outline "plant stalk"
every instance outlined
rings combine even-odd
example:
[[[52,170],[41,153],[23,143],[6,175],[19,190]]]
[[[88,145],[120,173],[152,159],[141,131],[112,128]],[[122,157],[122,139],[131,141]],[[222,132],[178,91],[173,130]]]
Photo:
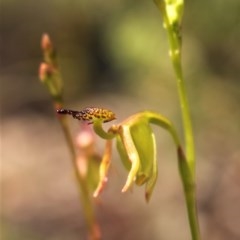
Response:
[[[76,152],[72,138],[69,127],[68,126],[67,119],[65,115],[61,115],[60,117],[58,114],[58,118],[61,126],[68,146],[70,151],[72,163],[75,175],[79,188],[81,203],[83,207],[83,210],[86,221],[87,226],[90,240],[99,240],[101,239],[101,235],[99,226],[96,221],[94,211],[91,200],[89,191],[85,181],[78,171],[77,161],[76,160],[77,156]],[[59,106],[55,109],[59,109]]]
[[[178,150],[178,159],[179,169],[182,181],[187,209],[192,238],[192,240],[200,240],[200,233],[197,212],[196,194],[195,183],[195,149],[194,138],[192,129],[192,125],[190,113],[186,91],[185,86],[181,61],[181,49],[182,45],[181,30],[181,23],[184,7],[184,0],[175,0],[171,1],[163,0],[154,0],[160,11],[162,15],[164,24],[164,28],[166,29],[170,47],[169,48],[169,53],[172,63],[174,71],[177,81],[177,85],[180,104],[182,119],[185,142],[185,151],[179,145]],[[186,158],[184,153],[186,151]]]
[[[182,117],[184,133],[185,140],[186,154],[186,158],[179,159],[179,163],[180,171],[184,187],[185,198],[187,207],[189,223],[190,224],[192,239],[195,240],[200,240],[200,233],[197,212],[196,194],[195,183],[195,149],[191,118],[185,86],[182,67],[181,62],[181,37],[179,32],[174,30],[170,27],[168,25],[167,29],[168,37],[170,45],[170,57],[172,61],[174,71],[177,79],[177,83],[180,105]]]

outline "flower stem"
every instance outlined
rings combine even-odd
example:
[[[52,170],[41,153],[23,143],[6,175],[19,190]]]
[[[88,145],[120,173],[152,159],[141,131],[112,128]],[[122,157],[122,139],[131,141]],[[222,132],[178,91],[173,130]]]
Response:
[[[167,29],[168,37],[170,45],[170,57],[172,61],[173,66],[177,81],[178,92],[179,96],[180,105],[182,116],[184,133],[186,150],[186,158],[182,159],[183,160],[179,159],[179,166],[183,184],[184,186],[185,197],[187,208],[190,227],[193,240],[200,240],[200,234],[198,220],[197,211],[195,183],[195,149],[191,118],[185,86],[182,67],[181,62],[181,37],[178,30],[172,28],[168,26]]]
[[[193,185],[191,188],[187,190],[185,188],[185,197],[187,206],[188,214],[188,215],[190,226],[192,238],[192,240],[200,240],[200,236],[199,225],[197,215],[197,210],[195,198],[195,189]]]
[[[72,138],[69,127],[68,128],[67,117],[64,115],[58,115],[58,118],[61,126],[68,146],[71,154],[72,163],[76,179],[79,186],[79,191],[81,195],[80,197],[82,206],[83,206],[83,210],[89,234],[89,239],[92,240],[100,240],[101,236],[100,229],[96,221],[92,204],[89,191],[87,185],[85,181],[78,171],[77,162],[76,160],[77,156],[76,152]],[[60,108],[61,108],[58,103],[55,107],[56,110]]]
[[[183,73],[181,61],[181,47],[182,43],[181,34],[181,23],[184,7],[184,0],[175,0],[171,1],[163,0],[154,0],[160,11],[163,17],[164,27],[166,29],[168,37],[170,47],[169,48],[169,53],[172,63],[177,82],[178,92],[179,98],[182,117],[186,152],[186,158],[182,148],[178,148],[178,160],[180,173],[182,180],[187,208],[190,227],[191,228],[192,240],[200,240],[200,233],[198,221],[197,210],[196,196],[195,181],[195,149],[191,118],[185,86]]]
[[[197,213],[196,194],[195,186],[194,177],[191,171],[183,151],[180,146],[178,149],[178,159],[179,169],[182,180],[183,185],[186,204],[187,208],[188,216],[190,227],[192,238],[192,240],[200,240],[200,233],[198,219]]]
[[[179,42],[177,34],[173,33],[170,31],[168,31],[168,36],[170,44],[170,55],[177,80],[177,84],[179,97],[182,116],[184,132],[186,149],[186,154],[187,160],[190,166],[193,173],[195,172],[195,148],[193,135],[191,119],[188,101],[185,86],[182,68],[181,61],[181,47],[179,43],[176,42]]]
[[[53,100],[53,104],[55,111],[63,108],[63,102],[62,98],[63,90],[63,84],[61,76],[57,62],[56,53],[54,47],[50,38],[48,34],[43,34],[41,42],[42,50],[43,50],[44,62],[40,64],[39,71],[39,77],[42,83],[45,84]],[[82,203],[84,213],[89,234],[89,239],[94,240],[100,240],[100,230],[95,220],[94,212],[90,196],[90,193],[85,179],[83,178],[78,170],[77,161],[77,156],[74,144],[67,121],[66,115],[57,115],[58,119],[61,126],[68,146],[71,154],[71,158],[73,167],[77,182],[79,186],[79,191],[81,194],[80,198]]]
[[[114,127],[110,128],[111,129],[107,132],[103,129],[103,125],[102,127],[103,121],[101,120],[95,120],[93,123],[93,128],[96,134],[102,138],[105,139],[109,140],[114,138],[116,135],[116,133],[114,133]]]
[[[182,68],[181,61],[181,41],[180,37],[177,33],[172,31],[171,28],[167,28],[168,32],[168,36],[170,45],[170,55],[177,80],[178,91],[181,111],[182,115],[184,133],[185,139],[186,153],[186,157],[183,161],[179,161],[181,175],[184,187],[185,197],[188,213],[189,222],[191,230],[192,238],[194,240],[200,240],[200,234],[198,221],[196,201],[195,178],[195,149],[193,133],[190,113],[186,91],[185,86]]]

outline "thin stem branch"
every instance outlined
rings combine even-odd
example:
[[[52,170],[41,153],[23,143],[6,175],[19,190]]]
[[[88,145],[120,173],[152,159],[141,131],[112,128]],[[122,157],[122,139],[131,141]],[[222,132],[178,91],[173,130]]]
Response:
[[[198,221],[197,210],[196,196],[195,181],[195,149],[194,138],[192,129],[192,125],[190,113],[184,79],[181,61],[181,47],[182,43],[181,34],[181,20],[183,12],[184,6],[184,0],[166,1],[168,0],[155,0],[155,1],[161,12],[163,17],[164,27],[166,29],[168,37],[170,47],[169,48],[169,53],[173,66],[174,72],[176,76],[181,111],[185,141],[186,157],[182,148],[178,148],[178,158],[179,168],[182,180],[187,208],[190,227],[191,230],[192,240],[200,240],[200,233]]]
[[[102,120],[95,120],[93,123],[93,127],[96,134],[102,138],[108,140],[112,139],[117,135],[114,132],[114,127],[111,128],[107,131],[104,130],[102,124],[103,124]]]
[[[196,194],[194,177],[184,154],[183,150],[180,146],[178,149],[178,158],[179,170],[182,180],[183,185],[186,204],[187,208],[188,218],[189,221],[192,238],[192,240],[200,240],[200,231],[199,227],[197,209],[196,198]]]
[[[197,209],[195,197],[195,189],[194,185],[191,189],[185,190],[185,196],[187,207],[188,215],[190,226],[192,238],[192,240],[200,240],[200,233],[198,220],[197,213]]]
[[[85,218],[89,233],[89,238],[92,240],[99,240],[101,239],[100,235],[100,230],[98,225],[95,219],[94,211],[91,200],[89,191],[85,181],[80,174],[78,170],[77,162],[76,160],[77,156],[76,152],[72,138],[69,127],[68,126],[67,119],[65,115],[60,115],[62,116],[58,116],[59,121],[61,126],[68,146],[71,154],[71,158],[74,171],[77,182],[79,186],[79,190],[81,194],[80,198],[83,208]]]
[[[171,55],[173,65],[177,79],[178,92],[179,96],[181,110],[183,122],[184,134],[185,138],[186,154],[187,160],[190,166],[193,173],[195,172],[195,147],[193,133],[192,129],[192,125],[189,107],[186,91],[185,86],[182,70],[180,52],[172,50],[172,57]]]
[[[62,109],[63,102],[62,98],[63,90],[63,84],[60,72],[58,67],[55,49],[48,34],[43,34],[41,42],[44,58],[44,62],[40,64],[39,71],[39,77],[42,83],[46,85],[48,91],[52,97],[55,113],[58,109]],[[81,194],[80,198],[82,203],[84,215],[86,220],[87,228],[88,226],[89,238],[92,240],[100,240],[100,230],[95,220],[94,212],[90,196],[90,194],[85,178],[83,178],[78,170],[77,161],[77,156],[74,144],[67,121],[66,116],[64,115],[58,115],[58,119],[62,128],[65,138],[71,154],[71,158],[73,167],[77,182],[79,186],[79,191]]]
[[[198,221],[197,210],[195,183],[195,149],[193,133],[190,113],[186,91],[185,86],[182,68],[181,61],[181,41],[180,36],[170,28],[167,28],[168,36],[170,44],[170,55],[175,73],[177,80],[178,91],[179,97],[182,116],[184,133],[185,139],[186,153],[186,157],[183,161],[179,160],[180,170],[183,183],[187,208],[190,227],[193,240],[200,240],[200,234]]]

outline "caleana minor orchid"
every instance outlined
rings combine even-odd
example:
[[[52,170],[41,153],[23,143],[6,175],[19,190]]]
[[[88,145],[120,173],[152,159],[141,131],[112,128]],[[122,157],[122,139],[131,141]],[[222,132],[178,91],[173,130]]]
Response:
[[[149,111],[145,111],[134,114],[119,124],[113,125],[106,132],[101,125],[105,122],[108,122],[115,119],[115,114],[109,110],[95,107],[93,108],[86,108],[80,111],[76,111],[64,109],[56,110],[60,114],[69,114],[79,120],[87,121],[91,124],[93,124],[94,131],[102,138],[106,140],[105,149],[100,166],[99,173],[100,178],[98,186],[93,195],[97,197],[102,190],[108,178],[108,172],[111,161],[112,145],[113,141],[115,140],[118,151],[123,164],[129,173],[125,184],[122,189],[122,192],[125,192],[131,187],[133,183],[140,186],[145,184],[145,197],[147,201],[149,201],[157,179],[158,167],[156,152],[156,143],[154,134],[150,124],[154,124],[167,130],[173,138],[179,157],[184,158],[183,152],[176,132],[171,122],[166,118],[157,113]]]

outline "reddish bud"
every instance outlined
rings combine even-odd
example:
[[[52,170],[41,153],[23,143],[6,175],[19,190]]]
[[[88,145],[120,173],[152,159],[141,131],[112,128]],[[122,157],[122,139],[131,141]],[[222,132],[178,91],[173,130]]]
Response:
[[[47,51],[47,52],[51,52],[53,50],[53,46],[49,36],[49,35],[45,33],[42,35],[41,46],[44,52]]]
[[[39,69],[39,79],[43,82],[44,82],[48,73],[49,69],[48,64],[44,63],[41,63]]]

